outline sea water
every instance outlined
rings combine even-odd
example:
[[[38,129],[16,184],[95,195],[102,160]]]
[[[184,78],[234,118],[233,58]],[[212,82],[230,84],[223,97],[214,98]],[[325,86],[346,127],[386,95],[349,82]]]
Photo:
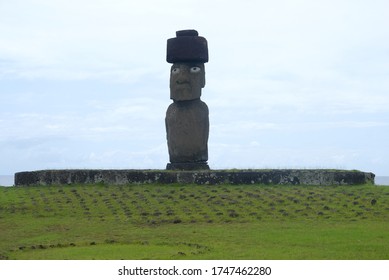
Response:
[[[389,186],[389,176],[376,176],[375,179],[375,184],[378,185],[384,185]]]
[[[13,186],[14,184],[14,176],[12,175],[0,175],[0,186]]]

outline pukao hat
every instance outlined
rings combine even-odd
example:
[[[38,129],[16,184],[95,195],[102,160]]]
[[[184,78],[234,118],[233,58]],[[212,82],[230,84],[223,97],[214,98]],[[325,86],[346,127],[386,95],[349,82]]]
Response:
[[[204,63],[208,62],[208,50],[207,41],[204,37],[198,36],[198,32],[195,30],[182,30],[176,32],[176,37],[167,40],[167,55],[166,59],[168,63],[185,62],[197,62]]]

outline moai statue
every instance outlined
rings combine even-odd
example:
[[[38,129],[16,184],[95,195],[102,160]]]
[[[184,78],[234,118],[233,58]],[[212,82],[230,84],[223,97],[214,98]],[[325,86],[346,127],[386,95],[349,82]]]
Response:
[[[176,37],[167,40],[167,62],[172,64],[170,76],[170,97],[174,102],[168,107],[165,120],[170,163],[167,164],[167,169],[172,170],[199,170],[210,169],[207,163],[208,157],[208,149],[207,145],[209,132],[209,113],[207,105],[200,98],[202,89],[205,85],[205,72],[204,63],[208,62],[208,51],[207,42],[205,38],[198,36],[197,30],[184,30],[176,32]]]

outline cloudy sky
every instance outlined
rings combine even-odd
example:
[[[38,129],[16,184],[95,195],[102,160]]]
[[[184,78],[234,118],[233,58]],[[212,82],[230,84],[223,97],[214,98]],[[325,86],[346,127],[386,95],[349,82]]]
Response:
[[[210,109],[209,163],[212,169],[233,168],[328,168],[357,169],[389,176],[389,19],[387,15],[389,4],[388,0],[272,0],[170,0],[166,1],[148,0],[0,0],[0,174],[4,175],[26,170],[80,168],[97,168],[164,169],[168,160],[164,121],[166,109],[171,102],[169,98],[169,65],[166,61],[166,40],[175,36],[175,30],[195,29],[208,40],[210,61],[206,65],[206,84],[202,97]]]

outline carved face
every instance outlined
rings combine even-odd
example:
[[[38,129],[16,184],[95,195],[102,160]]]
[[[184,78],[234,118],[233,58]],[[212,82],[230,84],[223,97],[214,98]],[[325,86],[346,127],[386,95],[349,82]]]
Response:
[[[205,85],[205,78],[204,63],[174,63],[171,68],[170,83],[170,98],[175,101],[179,101],[192,100],[200,98],[201,94],[201,90]]]

